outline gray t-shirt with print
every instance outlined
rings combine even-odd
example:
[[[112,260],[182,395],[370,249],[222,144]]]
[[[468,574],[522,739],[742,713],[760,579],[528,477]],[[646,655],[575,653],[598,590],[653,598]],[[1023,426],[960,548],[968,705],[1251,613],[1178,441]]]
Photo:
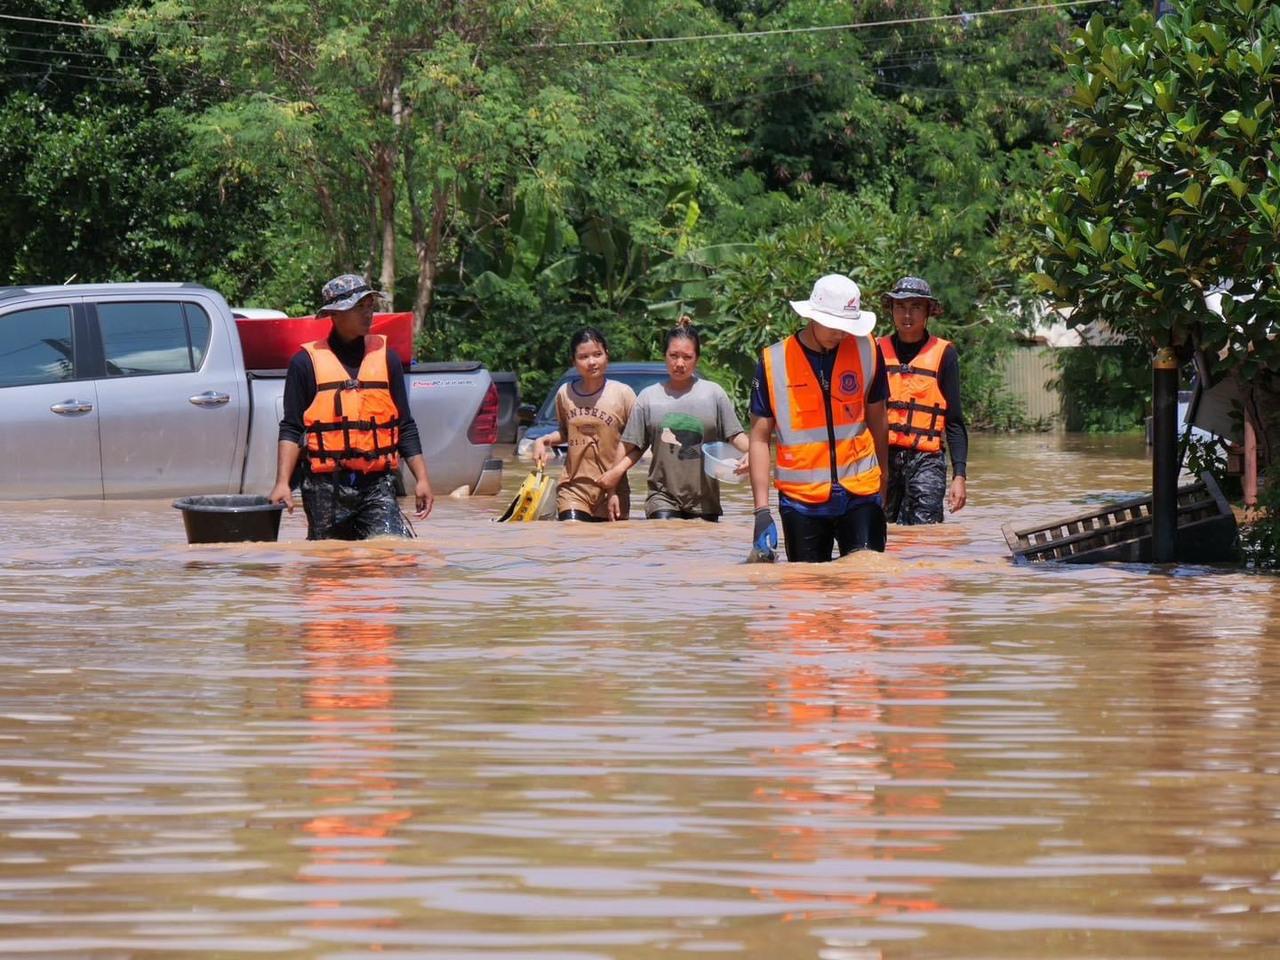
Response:
[[[640,392],[621,437],[622,441],[642,449],[652,447],[645,512],[650,515],[659,510],[672,510],[707,516],[721,515],[719,483],[703,472],[702,443],[713,441],[727,441],[744,430],[726,392],[715,382],[698,378],[684,394],[673,395],[666,383],[653,384]]]

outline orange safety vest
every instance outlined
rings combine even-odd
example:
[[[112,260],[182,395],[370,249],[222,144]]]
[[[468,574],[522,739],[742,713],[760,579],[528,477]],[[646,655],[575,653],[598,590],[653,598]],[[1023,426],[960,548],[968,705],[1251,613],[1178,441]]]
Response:
[[[947,404],[938,382],[939,372],[945,350],[951,343],[933,335],[909,365],[899,361],[890,335],[879,340],[885,362],[889,386],[888,416],[890,445],[932,453],[940,451],[945,430]]]
[[[324,339],[302,345],[312,359],[317,394],[303,415],[309,468],[314,473],[331,473],[340,469],[369,474],[392,471],[399,466],[399,413],[391,393],[385,335],[365,335],[365,354],[356,378],[352,378]]]
[[[824,504],[830,497],[833,476],[851,495],[866,496],[879,493],[882,478],[874,441],[866,422],[866,395],[876,371],[875,338],[848,336],[838,345],[830,389],[830,405],[826,402],[820,383],[796,335],[765,349],[763,360],[778,438],[776,484],[778,491],[801,503]]]

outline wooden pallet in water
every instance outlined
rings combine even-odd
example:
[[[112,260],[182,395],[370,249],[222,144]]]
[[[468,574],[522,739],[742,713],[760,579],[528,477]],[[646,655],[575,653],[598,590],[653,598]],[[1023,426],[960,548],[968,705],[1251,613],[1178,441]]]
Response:
[[[1018,529],[1007,523],[1001,528],[1015,561],[1028,562],[1052,560],[1069,563],[1120,562],[1151,562],[1152,498],[1148,496],[1120,501],[1090,512],[1034,527]],[[1177,557],[1180,562],[1211,563],[1238,560],[1238,532],[1234,514],[1211,475],[1204,472],[1198,482],[1181,488],[1177,491]]]

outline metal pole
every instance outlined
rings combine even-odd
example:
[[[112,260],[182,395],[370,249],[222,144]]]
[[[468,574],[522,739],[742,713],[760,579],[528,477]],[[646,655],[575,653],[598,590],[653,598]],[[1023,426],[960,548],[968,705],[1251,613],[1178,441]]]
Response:
[[[1152,562],[1157,563],[1172,563],[1176,560],[1177,537],[1177,483],[1179,467],[1177,457],[1177,406],[1178,362],[1171,346],[1158,349],[1153,360],[1153,416],[1152,421],[1153,453],[1152,546]]]

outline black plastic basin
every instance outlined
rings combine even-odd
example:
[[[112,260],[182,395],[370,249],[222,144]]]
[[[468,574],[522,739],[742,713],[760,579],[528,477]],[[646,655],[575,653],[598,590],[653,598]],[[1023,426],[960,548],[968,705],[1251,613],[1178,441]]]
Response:
[[[263,495],[205,495],[185,497],[174,501],[173,506],[182,512],[188,544],[258,541],[277,541],[283,504],[272,503]]]

